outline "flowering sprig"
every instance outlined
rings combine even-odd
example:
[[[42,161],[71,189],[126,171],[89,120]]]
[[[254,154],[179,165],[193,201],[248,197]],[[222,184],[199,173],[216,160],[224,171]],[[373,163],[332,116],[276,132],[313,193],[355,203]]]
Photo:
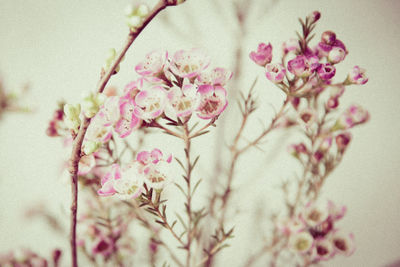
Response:
[[[326,31],[321,36],[321,41],[315,46],[311,48],[311,42],[314,36],[313,32],[320,17],[320,13],[315,11],[304,20],[300,20],[302,28],[302,34],[297,33],[298,37],[296,41],[292,39],[283,45],[283,56],[280,63],[268,63],[265,67],[266,77],[281,90],[285,93],[291,106],[285,115],[287,123],[280,125],[285,128],[296,125],[304,134],[306,141],[290,145],[289,151],[300,163],[303,168],[303,173],[297,181],[293,182],[288,181],[283,183],[282,188],[285,198],[290,227],[285,228],[283,237],[278,225],[274,227],[272,241],[248,260],[253,264],[263,253],[273,253],[271,264],[276,264],[282,251],[289,248],[294,249],[304,260],[303,264],[307,265],[330,259],[335,253],[341,250],[347,254],[351,254],[352,236],[343,237],[331,227],[335,220],[327,210],[323,211],[314,209],[314,204],[320,195],[321,189],[328,176],[340,163],[352,137],[349,130],[355,126],[365,123],[369,118],[369,112],[358,105],[351,105],[342,113],[338,115],[340,100],[344,93],[347,85],[364,84],[369,80],[365,75],[365,70],[357,66],[352,69],[342,82],[334,82],[337,65],[344,60],[348,52],[343,42],[339,40],[334,32]],[[320,234],[321,227],[327,226],[326,233]],[[331,239],[327,240],[319,237],[328,236],[328,232]],[[268,58],[272,58],[272,46],[269,52]],[[314,223],[313,218],[322,220]]]

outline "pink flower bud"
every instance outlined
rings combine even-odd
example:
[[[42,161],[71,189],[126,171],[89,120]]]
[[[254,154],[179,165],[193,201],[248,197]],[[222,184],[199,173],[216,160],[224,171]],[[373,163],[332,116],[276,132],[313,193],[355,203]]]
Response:
[[[360,124],[364,123],[369,120],[369,112],[360,106],[356,105],[351,105],[339,118],[333,128],[333,130],[346,129],[348,129]]]
[[[323,44],[333,45],[336,40],[336,34],[334,32],[330,31],[325,31],[321,36],[321,42],[325,43]]]
[[[277,63],[271,63],[266,65],[266,75],[267,79],[274,83],[281,83],[283,80],[285,76],[286,72],[286,70],[281,64]]]
[[[268,45],[264,43],[260,43],[258,46],[257,51],[252,51],[249,56],[255,63],[261,66],[265,66],[267,64],[271,62],[272,58],[272,46],[269,42]]]
[[[352,136],[350,132],[345,132],[338,135],[337,135],[335,139],[338,151],[342,151],[341,152],[345,151],[345,150],[349,144],[352,138]]]
[[[345,56],[346,56],[346,52],[343,48],[339,47],[333,47],[330,51],[328,55],[328,61],[332,64],[336,64],[344,60]]]
[[[312,13],[307,16],[308,21],[309,19],[310,24],[313,24],[317,22],[320,18],[321,17],[321,13],[318,11],[313,11]]]
[[[339,104],[339,100],[338,97],[330,97],[326,103],[326,108],[329,110],[335,109],[337,108]]]

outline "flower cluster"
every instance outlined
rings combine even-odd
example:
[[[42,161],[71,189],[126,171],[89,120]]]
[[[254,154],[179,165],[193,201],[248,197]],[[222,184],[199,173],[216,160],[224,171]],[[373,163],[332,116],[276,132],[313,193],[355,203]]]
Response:
[[[340,254],[348,256],[352,254],[355,249],[352,234],[344,234],[338,229],[336,223],[346,214],[346,206],[339,207],[329,200],[325,207],[318,206],[314,203],[310,203],[300,212],[279,226],[281,230],[288,238],[288,245],[291,250],[303,257],[314,263],[331,259],[333,256]]]
[[[276,84],[282,84],[290,88],[290,93],[299,95],[320,90],[330,85],[336,73],[336,65],[344,60],[348,52],[343,42],[337,38],[335,33],[331,31],[325,31],[321,36],[321,40],[313,47],[309,47],[310,35],[311,31],[315,28],[315,23],[320,19],[320,13],[319,16],[310,16],[306,19],[306,23],[302,22],[304,37],[298,40],[291,39],[283,43],[282,50],[284,56],[283,60],[279,60],[280,63],[271,63],[273,57],[271,44],[260,43],[257,50],[250,53],[250,58],[257,64],[265,68],[267,79]],[[364,84],[369,80],[365,75],[365,70],[356,65],[349,73],[343,84]],[[289,86],[294,83],[296,86]]]
[[[170,58],[166,51],[154,51],[146,55],[144,60],[135,67],[135,70],[141,77],[127,84],[122,95],[118,96],[115,91],[106,91],[101,94],[87,94],[81,104],[65,104],[64,109],[64,114],[57,114],[57,118],[51,122],[48,131],[50,136],[58,136],[58,128],[67,127],[74,135],[78,131],[83,115],[91,119],[90,125],[87,131],[83,145],[83,150],[86,155],[93,153],[111,138],[113,130],[122,138],[129,136],[134,130],[143,127],[151,126],[152,122],[160,118],[165,118],[169,121],[180,122],[187,122],[195,114],[200,118],[206,120],[215,120],[225,109],[227,105],[227,93],[224,87],[231,77],[232,73],[223,68],[209,69],[210,62],[209,58],[201,49],[179,50]],[[62,127],[59,121],[63,121]]]
[[[170,155],[166,158],[163,157],[163,153],[158,149],[154,149],[151,151],[143,151],[138,153],[135,161],[131,162],[129,165],[122,168],[117,164],[113,164],[110,171],[102,178],[101,183],[102,188],[97,191],[100,196],[109,196],[116,195],[122,199],[133,199],[139,197],[143,191],[143,186],[145,183],[148,188],[153,188],[156,190],[162,190],[168,181],[168,178],[166,165],[172,162],[172,155]]]

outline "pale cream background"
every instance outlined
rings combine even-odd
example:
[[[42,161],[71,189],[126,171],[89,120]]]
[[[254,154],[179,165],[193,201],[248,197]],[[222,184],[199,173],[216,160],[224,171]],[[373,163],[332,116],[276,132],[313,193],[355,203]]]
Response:
[[[94,89],[107,48],[119,48],[125,38],[127,29],[124,24],[123,9],[129,1],[115,0],[98,1],[0,0],[0,70],[8,88],[18,89],[28,80],[32,85],[32,90],[25,100],[38,110],[32,115],[7,114],[0,123],[0,250],[3,251],[25,245],[45,254],[54,246],[66,247],[66,239],[46,231],[41,220],[25,221],[23,215],[25,208],[44,201],[61,219],[65,214],[70,189],[60,178],[61,161],[68,156],[58,140],[46,138],[44,131],[58,100],[63,98],[71,102],[78,101],[82,91]],[[357,63],[367,69],[370,80],[364,87],[349,87],[342,104],[357,102],[368,108],[371,114],[371,122],[353,131],[355,138],[342,164],[329,178],[323,196],[348,205],[349,212],[340,225],[345,231],[354,231],[358,249],[350,259],[339,257],[326,266],[382,266],[400,257],[400,224],[399,135],[399,65],[400,19],[398,15],[400,1],[392,0],[373,1],[319,0],[311,1],[279,0],[260,21],[251,21],[248,38],[244,42],[246,54],[261,41],[269,41],[277,48],[299,28],[296,17],[303,17],[316,8],[322,12],[322,18],[317,28],[319,34],[324,30],[334,30],[346,44],[350,53],[337,74],[344,76],[347,70]],[[142,34],[126,57],[119,76],[111,80],[111,84],[121,87],[135,77],[133,67],[147,52],[157,48],[166,48],[171,51],[194,46],[204,47],[212,57],[215,65],[230,67],[235,39],[231,35],[233,22],[228,5],[222,15],[214,11],[210,0],[188,0],[188,4],[168,10],[173,22],[185,33],[194,26],[185,22],[189,16],[197,26],[195,37],[178,36],[173,28],[166,28],[158,17]],[[247,232],[253,226],[253,211],[263,202],[266,209],[279,209],[280,200],[274,189],[279,180],[294,174],[297,166],[285,153],[278,154],[280,160],[272,161],[271,154],[285,150],[287,143],[284,137],[272,136],[268,156],[254,150],[241,162],[235,187],[241,192],[235,199],[239,213],[233,223],[237,225],[236,242],[221,254],[221,266],[240,266],[258,243],[257,234]],[[273,112],[268,103],[277,107],[283,97],[263,76],[261,71],[244,56],[244,73],[243,90],[247,89],[254,77],[261,76],[256,90],[264,106],[257,115],[266,123]],[[211,135],[195,144],[196,152],[203,153],[201,169],[207,178],[211,170],[207,165],[207,155],[212,159],[214,153]],[[158,145],[165,150],[171,149],[176,143],[167,144],[157,136],[147,144],[149,148]],[[227,121],[228,132],[237,128],[233,105]],[[255,121],[249,135],[260,129]],[[209,187],[204,183],[203,192]],[[260,166],[266,170],[260,174]],[[257,202],[245,202],[253,198]]]

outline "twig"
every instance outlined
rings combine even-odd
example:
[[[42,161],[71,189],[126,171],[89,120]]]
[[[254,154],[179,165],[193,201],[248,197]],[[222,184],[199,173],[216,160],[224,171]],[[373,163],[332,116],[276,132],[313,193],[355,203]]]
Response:
[[[76,229],[78,190],[78,164],[80,160],[82,143],[88,127],[90,124],[90,119],[85,117],[82,122],[77,135],[73,142],[73,147],[70,160],[71,188],[72,197],[71,208],[71,217],[70,240],[72,263],[72,267],[77,267],[78,265],[76,241]],[[130,31],[126,42],[122,49],[113,63],[105,74],[101,77],[96,90],[98,93],[102,93],[105,87],[118,66],[135,39],[157,14],[168,6],[176,5],[176,1],[171,2],[167,0],[160,0],[152,10],[141,26],[137,29],[133,31]]]

